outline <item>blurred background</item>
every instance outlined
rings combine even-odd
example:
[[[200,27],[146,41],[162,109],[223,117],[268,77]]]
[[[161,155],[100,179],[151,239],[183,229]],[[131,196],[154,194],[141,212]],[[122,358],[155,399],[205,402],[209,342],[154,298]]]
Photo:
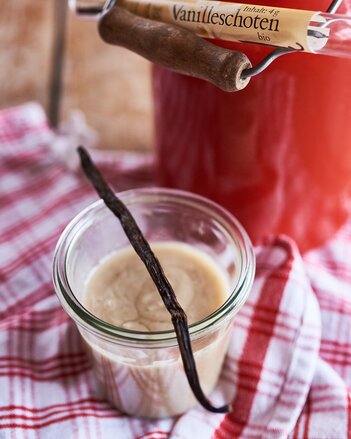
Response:
[[[142,58],[122,48],[107,45],[99,39],[96,22],[78,19],[68,8],[65,0],[1,0],[0,27],[1,55],[0,66],[0,109],[32,101],[36,101],[42,104],[54,125],[68,118],[71,109],[79,109],[85,114],[88,124],[97,131],[100,137],[99,148],[106,149],[149,151],[152,147],[152,108],[150,70],[150,64]],[[59,74],[62,67],[62,75]]]

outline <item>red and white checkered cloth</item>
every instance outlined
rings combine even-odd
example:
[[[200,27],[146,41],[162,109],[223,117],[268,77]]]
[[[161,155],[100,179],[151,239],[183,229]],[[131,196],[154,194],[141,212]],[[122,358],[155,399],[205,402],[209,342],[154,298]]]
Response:
[[[61,164],[50,147],[56,137],[48,128],[43,110],[35,103],[20,107],[0,112],[0,438],[133,439],[283,438],[340,439],[351,437],[350,389],[351,385],[351,223],[345,225],[331,241],[301,258],[293,242],[281,237],[263,248],[257,248],[257,274],[252,293],[235,321],[230,347],[217,388],[212,396],[215,400],[230,390],[235,390],[232,413],[225,415],[215,415],[197,407],[181,417],[156,421],[134,419],[117,412],[96,392],[90,364],[75,326],[62,309],[54,292],[51,279],[51,268],[54,246],[64,227],[77,212],[97,198],[84,178]],[[105,157],[100,154],[94,156],[109,180],[119,190],[153,183],[152,158],[144,155],[126,154]]]

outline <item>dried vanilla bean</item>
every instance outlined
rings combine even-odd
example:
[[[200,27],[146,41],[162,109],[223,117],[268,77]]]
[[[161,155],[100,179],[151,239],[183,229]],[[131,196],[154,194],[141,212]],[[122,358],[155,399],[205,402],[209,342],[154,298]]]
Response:
[[[78,147],[78,152],[80,157],[82,169],[100,197],[119,220],[124,231],[130,243],[146,267],[166,307],[170,314],[178,342],[185,372],[190,386],[199,403],[205,408],[211,412],[218,413],[223,413],[228,412],[230,407],[227,405],[220,407],[214,407],[204,394],[201,388],[194,358],[192,350],[189,331],[186,314],[178,302],[172,287],[166,277],[160,263],[154,254],[130,212],[124,204],[115,194],[105,181],[100,172],[95,166],[86,150],[82,147]]]

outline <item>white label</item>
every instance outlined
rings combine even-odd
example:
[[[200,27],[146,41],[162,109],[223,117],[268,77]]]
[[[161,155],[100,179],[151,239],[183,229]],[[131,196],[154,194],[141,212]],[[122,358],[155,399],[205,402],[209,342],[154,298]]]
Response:
[[[181,2],[169,0],[154,0],[150,1],[130,0],[121,0],[117,3],[137,15],[155,20],[178,25],[190,30],[203,37],[220,39],[229,41],[248,42],[289,48],[311,52],[319,51],[326,44],[328,37],[328,30],[323,27],[322,19],[316,12],[308,11],[223,2],[202,0],[197,1],[185,0]],[[309,25],[312,20],[316,25]]]

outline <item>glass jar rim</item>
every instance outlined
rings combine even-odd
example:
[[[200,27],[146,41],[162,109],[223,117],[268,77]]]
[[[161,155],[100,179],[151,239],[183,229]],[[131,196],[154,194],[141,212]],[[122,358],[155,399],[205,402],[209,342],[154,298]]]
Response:
[[[119,198],[129,207],[140,202],[165,201],[176,201],[181,204],[189,206],[210,216],[218,222],[226,231],[237,248],[240,256],[240,271],[236,283],[227,300],[218,308],[205,318],[190,325],[189,330],[192,339],[201,336],[202,332],[224,320],[226,316],[239,310],[246,299],[251,288],[255,272],[255,258],[252,245],[249,237],[239,221],[228,211],[216,203],[204,197],[193,193],[175,189],[153,187],[147,188],[133,189],[117,193]],[[52,277],[56,292],[61,304],[70,317],[77,323],[100,337],[126,343],[151,342],[168,342],[173,341],[176,345],[176,335],[174,329],[160,331],[146,332],[121,328],[108,323],[100,319],[88,311],[81,303],[71,289],[66,270],[67,255],[74,237],[82,228],[82,223],[90,220],[100,213],[110,212],[102,200],[97,200],[85,208],[71,220],[62,233],[58,241],[54,252]]]

